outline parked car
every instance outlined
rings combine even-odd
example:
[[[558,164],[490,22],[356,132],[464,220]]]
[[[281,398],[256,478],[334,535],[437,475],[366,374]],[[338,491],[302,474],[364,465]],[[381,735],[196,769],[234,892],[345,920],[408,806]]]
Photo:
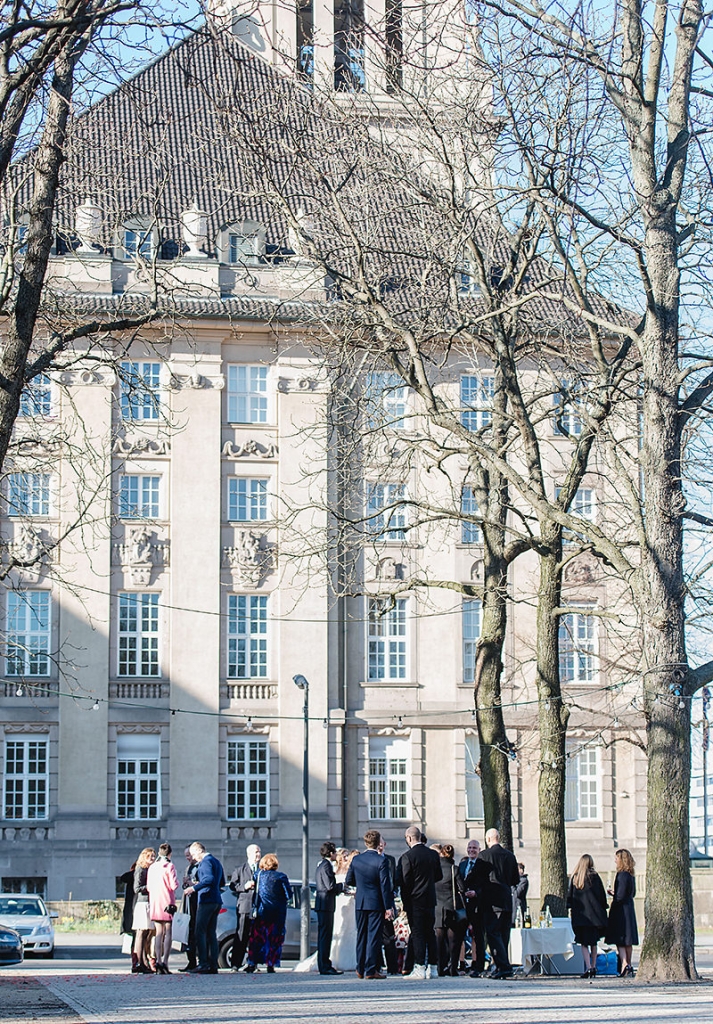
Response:
[[[41,897],[37,895],[27,895],[0,893],[0,925],[13,929],[21,936],[25,954],[32,953],[45,958],[52,958],[54,954],[55,939],[52,919],[58,917],[55,912],[50,913]]]
[[[16,930],[0,925],[0,966],[12,966],[23,962],[23,945],[21,936]]]
[[[217,935],[219,947],[219,966],[225,968],[232,967],[232,951],[233,939],[236,926],[236,897],[227,886],[222,893],[222,907],[218,918]],[[286,933],[282,951],[283,959],[300,959],[300,918],[301,882],[290,881],[293,892],[292,900],[288,903],[286,919]],[[310,884],[310,901],[312,909],[310,915],[310,939],[311,953],[317,949],[317,916],[314,909],[316,886]]]

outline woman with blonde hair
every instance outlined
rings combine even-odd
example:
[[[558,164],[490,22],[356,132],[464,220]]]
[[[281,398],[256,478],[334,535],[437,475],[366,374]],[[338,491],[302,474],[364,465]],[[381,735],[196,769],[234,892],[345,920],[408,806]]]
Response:
[[[156,859],[156,851],[152,848],[144,848],[138,856],[134,873],[134,886],[135,900],[132,927],[135,934],[134,945],[135,962],[132,968],[132,973],[155,973],[150,961],[150,944],[154,929],[150,917],[149,898],[147,886],[148,869]]]
[[[592,978],[596,976],[597,942],[604,935],[607,927],[607,900],[603,884],[595,869],[592,857],[586,854],[581,856],[571,877],[567,898],[567,907],[571,912],[572,926],[576,942],[581,945],[584,967],[583,978]]]
[[[156,932],[155,943],[155,969],[157,974],[169,974],[168,961],[171,950],[173,914],[177,911],[176,899],[179,889],[179,884],[176,870],[171,861],[172,848],[167,842],[159,846],[158,857],[150,866],[147,875],[147,885],[150,909],[150,916]]]
[[[634,902],[636,891],[634,867],[635,862],[630,852],[624,848],[615,853],[615,860],[617,871],[614,886],[609,892],[613,898],[609,914],[609,920],[606,935],[606,941],[617,946],[621,968],[620,977],[634,976],[634,972],[631,962],[633,945],[638,945],[639,940]]]

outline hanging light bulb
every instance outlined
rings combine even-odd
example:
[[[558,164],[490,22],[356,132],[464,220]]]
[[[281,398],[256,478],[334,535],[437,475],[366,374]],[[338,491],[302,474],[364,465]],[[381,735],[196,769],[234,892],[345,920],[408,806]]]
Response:
[[[397,725],[398,729],[402,729],[403,727],[403,722],[402,717],[400,714],[398,717],[398,721]]]
[[[476,710],[474,707],[471,712],[471,718],[472,722],[476,722],[477,719]]]
[[[545,710],[549,710],[550,708],[550,702],[551,701],[547,700],[545,702],[544,708],[545,706]]]
[[[171,714],[173,716],[177,715],[176,714],[176,709],[172,709]]]
[[[22,685],[19,685],[16,691],[16,696],[18,697],[22,697],[24,692],[23,689]]]
[[[325,718],[323,720],[323,728],[326,729],[328,728],[328,720],[329,719]]]
[[[98,698],[97,700],[96,698],[92,708],[93,711],[98,711],[100,706]]]
[[[248,732],[252,732],[253,730],[252,718],[250,715],[247,719],[245,727],[245,731]]]

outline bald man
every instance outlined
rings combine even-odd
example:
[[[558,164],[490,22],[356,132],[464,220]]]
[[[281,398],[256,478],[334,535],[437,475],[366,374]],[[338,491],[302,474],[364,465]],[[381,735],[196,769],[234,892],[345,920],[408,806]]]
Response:
[[[404,834],[409,849],[400,857],[399,868],[402,901],[407,914],[413,943],[414,967],[408,978],[424,979],[437,973],[437,953],[435,931],[436,883],[442,880],[441,857],[422,843],[422,834],[418,826],[410,826]],[[425,963],[428,956],[428,969]]]
[[[485,835],[486,849],[479,854],[478,861],[482,869],[487,866],[489,872],[481,893],[481,906],[484,910],[486,934],[495,965],[495,971],[490,977],[500,979],[512,976],[512,967],[509,960],[508,949],[512,920],[513,890],[518,884],[520,879],[517,861],[513,853],[500,845],[500,833],[494,828],[488,830]]]

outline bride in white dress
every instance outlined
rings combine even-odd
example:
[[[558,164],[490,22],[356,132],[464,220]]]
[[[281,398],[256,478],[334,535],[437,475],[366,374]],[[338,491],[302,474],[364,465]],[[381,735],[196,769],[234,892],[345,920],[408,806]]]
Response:
[[[356,924],[354,900],[354,890],[350,890],[336,897],[335,906],[334,929],[330,955],[333,967],[343,971],[356,971]],[[350,851],[340,848],[337,852],[337,858],[335,876],[338,882],[344,883],[349,864],[358,851]],[[317,953],[315,952],[307,959],[299,962],[293,970],[297,972],[317,972]]]

